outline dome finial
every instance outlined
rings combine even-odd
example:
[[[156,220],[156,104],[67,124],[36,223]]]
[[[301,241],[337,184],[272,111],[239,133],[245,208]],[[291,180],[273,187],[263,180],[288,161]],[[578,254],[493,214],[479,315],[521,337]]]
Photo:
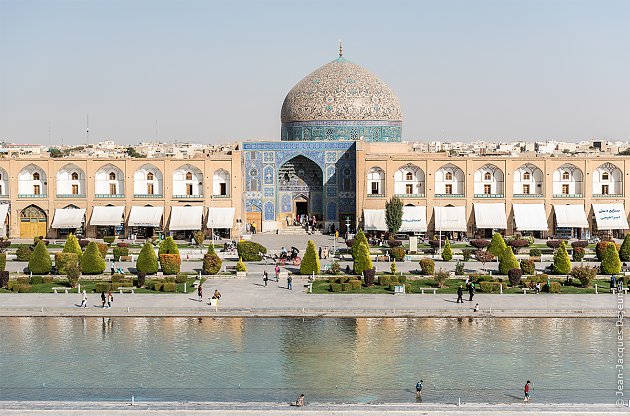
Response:
[[[342,46],[342,42],[340,38],[339,43],[339,57],[342,58],[343,52]]]

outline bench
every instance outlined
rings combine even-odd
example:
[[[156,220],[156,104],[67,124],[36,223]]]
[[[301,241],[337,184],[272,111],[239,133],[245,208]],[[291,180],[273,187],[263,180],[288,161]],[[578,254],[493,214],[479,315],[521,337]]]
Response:
[[[421,294],[425,294],[425,289],[427,292],[432,291],[435,296],[437,289],[438,288],[418,288],[421,292]]]
[[[50,289],[56,294],[57,294],[59,290],[63,290],[67,295],[68,291],[68,288],[66,287],[54,287]]]
[[[523,289],[523,294],[527,294],[528,292],[532,292],[536,293],[536,290],[531,288],[523,288],[522,291]]]
[[[132,294],[135,294],[135,288],[133,287],[118,287],[117,290],[119,290],[119,293],[122,294],[125,292],[128,292]]]
[[[390,257],[387,255],[377,255],[376,257],[376,261],[379,262],[388,262],[390,261]]]
[[[627,295],[628,291],[628,289],[629,288],[625,287],[623,288],[622,289],[623,293],[624,291],[624,295]],[[618,292],[616,288],[610,288],[610,292],[614,294]]]

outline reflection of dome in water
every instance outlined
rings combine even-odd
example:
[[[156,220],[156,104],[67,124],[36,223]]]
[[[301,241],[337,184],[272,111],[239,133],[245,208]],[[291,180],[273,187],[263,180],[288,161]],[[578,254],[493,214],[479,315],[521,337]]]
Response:
[[[282,106],[281,121],[285,123],[313,120],[379,120],[402,121],[402,112],[399,100],[388,85],[364,68],[341,57],[314,71],[295,85],[287,95]]]
[[[364,68],[343,58],[340,53],[339,58],[317,69],[296,84],[286,96],[281,110],[282,132],[282,140],[355,140],[391,142],[401,140],[402,112],[399,100],[390,87]]]

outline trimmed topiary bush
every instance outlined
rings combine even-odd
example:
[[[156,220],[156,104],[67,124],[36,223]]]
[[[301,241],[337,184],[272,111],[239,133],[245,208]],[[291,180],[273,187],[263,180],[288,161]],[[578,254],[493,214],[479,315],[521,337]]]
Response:
[[[104,258],[99,250],[99,247],[96,242],[90,242],[86,248],[81,260],[81,271],[87,275],[102,274],[106,267],[106,264]]]
[[[390,268],[390,272],[393,276],[394,275],[398,272],[397,271],[396,261],[395,260],[391,263]]]
[[[500,291],[500,287],[501,283],[500,282],[488,281],[484,281],[479,283],[479,287],[482,292],[487,293],[497,293]]]
[[[360,243],[363,243],[368,249],[368,253],[369,251],[369,243],[362,229],[359,229],[358,233],[356,234],[351,247],[352,247],[352,257],[355,262],[359,251],[359,247]]]
[[[556,251],[554,255],[553,264],[553,270],[554,274],[569,274],[571,270],[571,262],[569,256],[567,252],[565,243],[563,242],[560,246]]]
[[[441,256],[444,261],[449,261],[451,260],[453,256],[451,247],[450,242],[448,238],[446,238],[445,241]]]
[[[208,275],[216,275],[220,271],[222,264],[222,260],[216,253],[212,244],[209,244],[208,252],[204,255],[202,268],[203,274]]]
[[[176,292],[177,284],[174,282],[166,282],[161,285],[160,290],[164,292]]]
[[[0,271],[4,271],[6,268],[6,253],[0,253]]]
[[[29,261],[28,268],[31,273],[36,274],[49,274],[52,268],[52,263],[49,252],[46,245],[42,239],[36,246],[32,256]]]
[[[96,293],[107,292],[110,290],[112,290],[112,285],[108,282],[96,282],[95,285],[95,291]]]
[[[240,257],[239,260],[236,265],[234,269],[238,272],[246,272],[246,267],[242,259]]]
[[[331,282],[330,287],[331,292],[335,292],[335,293],[343,291],[342,290],[342,284],[336,283],[332,283]]]
[[[522,271],[522,274],[529,275],[534,275],[535,273],[535,261],[530,259],[526,259],[528,260],[521,260],[520,263],[520,267]]]
[[[363,271],[363,275],[366,286],[371,287],[374,283],[374,282],[376,274],[375,270],[372,267],[371,269],[367,269]]]
[[[496,257],[500,257],[505,250],[507,246],[504,239],[500,233],[494,233],[491,241],[488,247],[487,251],[494,255]]]
[[[548,240],[546,243],[546,244],[549,248],[556,249],[560,247],[563,242],[563,240]]]
[[[551,293],[561,293],[561,284],[558,282],[550,282],[550,286],[549,284],[545,284],[542,288],[544,292]]]
[[[179,284],[182,284],[187,282],[188,281],[188,277],[189,275],[185,273],[178,273],[176,277],[175,278],[175,282]]]
[[[33,251],[31,250],[30,246],[26,245],[19,245],[16,251],[16,260],[19,261],[26,262],[30,261],[31,257]]]
[[[578,262],[582,261],[585,255],[585,249],[582,247],[578,246],[573,248],[572,259],[573,261]]]
[[[481,262],[484,266],[486,262],[492,261],[496,258],[493,254],[486,250],[478,249],[479,250],[475,251],[475,256],[476,260],[480,262]]]
[[[464,268],[465,264],[462,262],[458,260],[455,267],[455,275],[461,276],[464,275]]]
[[[65,253],[73,253],[77,255],[79,260],[80,260],[83,253],[82,249],[77,238],[74,234],[69,234],[65,242],[62,252]]]
[[[517,255],[522,247],[523,248],[529,246],[529,241],[524,239],[513,239],[508,242],[507,245],[512,248],[513,252]]]
[[[626,235],[622,244],[619,252],[620,258],[621,261],[625,262],[630,261],[630,234],[626,234]]]
[[[352,284],[349,282],[345,283],[342,283],[342,291],[352,291]]]
[[[176,243],[173,238],[169,236],[162,240],[159,246],[158,251],[158,255],[165,254],[180,254]]]
[[[424,275],[431,275],[434,273],[435,267],[435,262],[431,259],[423,259],[421,260],[420,261],[421,273]]]
[[[597,274],[597,267],[581,266],[575,266],[571,271],[571,277],[578,279],[584,288],[590,287]]]
[[[143,246],[139,255],[136,262],[136,266],[137,272],[145,273],[149,275],[156,274],[158,270],[158,260],[154,250],[153,246],[150,242],[146,242]]]
[[[104,243],[110,245],[116,240],[116,236],[105,236],[103,239]]]
[[[402,241],[400,240],[387,240],[387,243],[390,248],[399,247],[403,245]]]
[[[356,291],[360,290],[362,286],[362,282],[359,280],[358,280],[352,279],[354,280],[350,280],[349,283],[351,285],[351,289],[354,291]]]
[[[181,258],[179,254],[160,254],[159,256],[161,269],[164,275],[174,275],[180,272]]]
[[[329,274],[339,274],[341,271],[340,265],[338,261],[333,261],[330,266],[329,270]]]
[[[199,246],[203,244],[205,239],[205,235],[203,231],[199,230],[193,233],[193,238],[197,246],[198,245]]]
[[[444,284],[448,278],[448,273],[442,269],[439,269],[438,271],[434,273],[434,279],[440,289],[441,288],[445,285]]]
[[[355,238],[355,245],[357,249],[354,259],[354,263],[353,268],[355,274],[360,275],[364,271],[373,268],[371,260],[369,256],[369,250],[367,245],[362,242],[357,243],[357,241]],[[353,245],[353,250],[355,248]]]
[[[396,261],[404,261],[404,256],[405,258],[406,253],[405,249],[401,246],[392,247],[389,251],[390,256]]]
[[[93,242],[97,245],[98,251],[102,258],[105,259],[106,256],[109,248],[110,247],[106,244],[98,242]]]
[[[613,244],[609,244],[604,252],[600,267],[602,275],[603,274],[611,275],[620,273],[621,269],[621,262],[616,248]]]
[[[55,254],[55,264],[57,268],[57,273],[62,275],[67,274],[68,267],[78,264],[79,258],[76,253],[72,252],[59,252]]]
[[[114,247],[113,250],[113,255],[114,261],[119,261],[121,257],[124,257],[129,256],[129,249],[126,247]]]
[[[30,277],[30,283],[31,285],[35,285],[42,284],[43,282],[43,278],[42,276],[38,276],[34,275]]]
[[[307,244],[306,250],[301,262],[300,267],[300,274],[305,275],[309,275],[313,274],[320,275],[320,264],[318,256],[316,252],[315,243],[310,239]]]
[[[580,247],[582,248],[586,248],[588,245],[589,244],[587,240],[580,240],[572,242],[571,243],[571,247],[574,248]]]
[[[472,249],[462,249],[462,254],[464,263],[465,262],[470,261],[471,258],[474,252],[474,250]]]
[[[540,249],[536,248],[531,248],[529,251],[529,256],[532,257],[536,257],[540,258],[542,255],[542,253]]]
[[[619,251],[621,247],[621,246],[617,244],[613,241],[607,240],[603,241],[600,241],[596,246],[596,254],[598,261],[602,261],[604,253],[608,245],[612,245],[612,246],[616,247],[617,251]]]
[[[378,284],[382,286],[385,286],[390,284],[391,282],[391,276],[383,275],[379,275],[378,278]]]
[[[522,270],[519,268],[515,268],[508,271],[508,276],[510,284],[513,287],[517,286],[520,284],[522,275]]]
[[[242,241],[237,243],[237,252],[239,257],[244,261],[258,261],[262,260],[262,256],[259,253],[267,254],[267,248],[258,243],[250,241]]]
[[[507,275],[510,270],[515,269],[519,269],[519,264],[516,258],[512,249],[506,246],[502,254],[499,259],[499,273],[503,275]]]
[[[479,249],[487,247],[490,243],[490,241],[486,239],[473,239],[475,240],[471,240],[469,243],[471,246]]]

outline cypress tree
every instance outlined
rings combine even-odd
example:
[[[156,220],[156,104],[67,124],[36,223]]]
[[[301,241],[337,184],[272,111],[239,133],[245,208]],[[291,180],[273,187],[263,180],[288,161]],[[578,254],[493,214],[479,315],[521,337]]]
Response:
[[[403,203],[401,199],[397,196],[393,196],[386,204],[385,210],[386,212],[386,222],[389,232],[393,234],[397,233],[400,229],[402,225],[403,207]]]
[[[305,253],[300,266],[300,274],[305,275],[310,275],[314,272],[316,274],[320,274],[320,263],[315,248],[315,244],[312,240],[308,240],[307,247]]]
[[[160,243],[158,251],[158,255],[167,254],[175,254],[180,255],[179,250],[176,243],[173,238],[169,236],[169,237],[166,238]]]
[[[553,269],[555,274],[569,274],[571,270],[571,262],[568,253],[566,249],[566,243],[562,241],[562,243],[554,255],[553,264]],[[616,251],[613,245],[613,249]]]
[[[620,273],[621,269],[621,263],[620,259],[619,254],[613,244],[607,246],[602,259],[600,267],[602,274],[609,274],[611,275]]]
[[[157,273],[158,269],[158,260],[154,250],[153,246],[150,242],[146,242],[143,246],[139,255],[136,262],[136,266],[137,272],[148,274],[153,274]]]
[[[105,261],[101,254],[98,246],[96,242],[92,241],[87,245],[85,252],[82,257],[81,262],[81,272],[88,275],[99,274],[103,273],[106,267]]]
[[[355,235],[353,244],[352,249],[352,259],[356,259],[357,254],[359,251],[359,244],[363,243],[364,244],[365,244],[369,252],[369,244],[367,239],[362,229],[359,229],[358,233]]]
[[[67,253],[73,253],[77,254],[77,255],[80,260],[83,253],[78,240],[76,236],[72,234],[69,234],[65,242],[62,252]]]
[[[453,257],[451,246],[448,238],[446,238],[441,256],[444,261],[450,261]]]
[[[372,269],[372,264],[371,260],[369,256],[369,250],[367,245],[363,243],[359,243],[357,250],[357,254],[355,258],[353,267],[354,269],[354,273],[360,275],[364,271],[368,269]]]
[[[494,233],[491,241],[487,249],[491,253],[496,257],[500,257],[504,251],[507,246],[502,236],[498,233]]]
[[[620,260],[626,262],[626,261],[630,261],[630,233],[625,235],[625,237],[620,249],[619,256],[620,256]]]
[[[503,252],[500,256],[499,260],[499,273],[503,275],[507,275],[510,270],[519,268],[520,266],[511,248],[510,247],[506,247]]]
[[[47,274],[51,272],[52,266],[52,261],[49,252],[45,243],[42,239],[37,244],[33,252],[29,261],[28,267],[30,272],[34,274]]]

